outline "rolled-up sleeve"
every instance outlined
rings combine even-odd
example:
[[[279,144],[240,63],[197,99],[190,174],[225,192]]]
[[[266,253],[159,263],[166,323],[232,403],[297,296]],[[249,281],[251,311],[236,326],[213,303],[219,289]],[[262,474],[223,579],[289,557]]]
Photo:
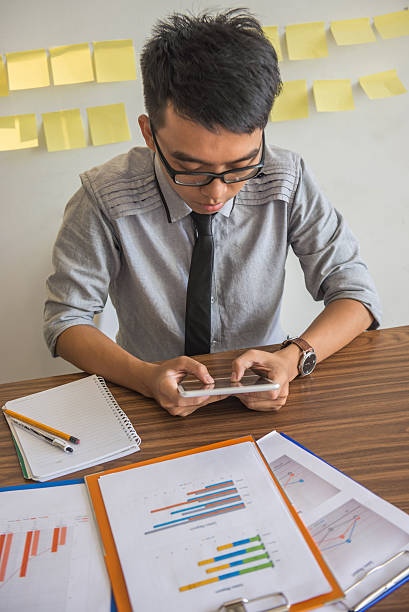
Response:
[[[111,223],[88,191],[82,186],[69,202],[65,210],[63,221],[54,246],[53,255],[54,273],[47,279],[47,296],[44,312],[44,334],[46,342],[53,356],[56,356],[56,343],[60,334],[69,327],[84,324],[94,326],[93,317],[102,311],[107,299],[110,283],[119,271],[120,259],[120,252]]]
[[[370,311],[374,318],[370,330],[379,327],[382,313],[379,297],[367,267],[360,255],[358,242],[342,216],[329,202],[315,182],[309,171],[301,159],[298,184],[290,211],[289,228],[289,241],[295,254],[299,259],[304,275],[307,289],[315,300],[323,300],[325,305],[337,299],[346,298],[359,301]]]

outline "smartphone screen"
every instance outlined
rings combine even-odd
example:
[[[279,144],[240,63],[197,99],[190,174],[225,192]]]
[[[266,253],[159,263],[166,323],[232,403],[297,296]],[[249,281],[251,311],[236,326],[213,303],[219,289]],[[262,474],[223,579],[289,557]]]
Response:
[[[232,382],[229,377],[214,378],[214,383],[209,385],[204,385],[200,380],[184,380],[178,385],[179,393],[184,397],[196,397],[210,395],[230,395],[238,393],[247,393],[278,389],[280,385],[269,379],[255,374],[243,375],[241,382]]]

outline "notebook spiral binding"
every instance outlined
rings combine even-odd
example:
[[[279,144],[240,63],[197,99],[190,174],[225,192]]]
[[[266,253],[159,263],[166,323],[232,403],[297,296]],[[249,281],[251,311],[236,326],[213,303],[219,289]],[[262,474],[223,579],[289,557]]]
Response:
[[[115,416],[120,423],[122,427],[127,433],[130,439],[140,447],[141,439],[135,430],[132,424],[129,419],[120,407],[109,389],[105,381],[101,376],[97,376],[99,387],[105,398],[112,409]]]

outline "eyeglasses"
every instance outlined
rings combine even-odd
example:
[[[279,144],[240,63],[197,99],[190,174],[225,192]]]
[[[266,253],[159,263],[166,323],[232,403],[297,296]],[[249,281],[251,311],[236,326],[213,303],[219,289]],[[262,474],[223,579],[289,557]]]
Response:
[[[169,175],[176,184],[186,186],[202,186],[210,184],[216,178],[221,179],[224,183],[229,184],[245,181],[259,175],[264,165],[265,138],[263,131],[261,149],[261,158],[258,164],[232,169],[221,173],[203,172],[181,172],[173,169],[164,156],[157,141],[152,124],[150,124],[153,140],[161,160]]]

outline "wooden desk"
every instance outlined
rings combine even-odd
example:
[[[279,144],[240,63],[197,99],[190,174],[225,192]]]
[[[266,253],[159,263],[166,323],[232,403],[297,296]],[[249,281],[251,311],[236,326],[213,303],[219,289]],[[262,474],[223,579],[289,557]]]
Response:
[[[310,377],[291,382],[289,398],[285,407],[278,412],[265,413],[248,411],[235,397],[202,408],[187,418],[171,417],[154,402],[126,389],[110,384],[110,388],[122,408],[126,412],[142,439],[141,452],[73,475],[73,477],[210,443],[251,433],[257,439],[272,430],[283,431],[332,464],[377,494],[409,513],[409,326],[363,333],[349,345],[322,363]],[[22,484],[24,481],[7,425],[0,420],[0,485]],[[0,385],[0,405],[9,400],[75,380],[85,375],[74,374]],[[374,607],[378,611],[403,612],[409,609],[409,584],[406,584]],[[231,360],[239,351],[204,356],[202,360],[213,374],[229,372]]]

